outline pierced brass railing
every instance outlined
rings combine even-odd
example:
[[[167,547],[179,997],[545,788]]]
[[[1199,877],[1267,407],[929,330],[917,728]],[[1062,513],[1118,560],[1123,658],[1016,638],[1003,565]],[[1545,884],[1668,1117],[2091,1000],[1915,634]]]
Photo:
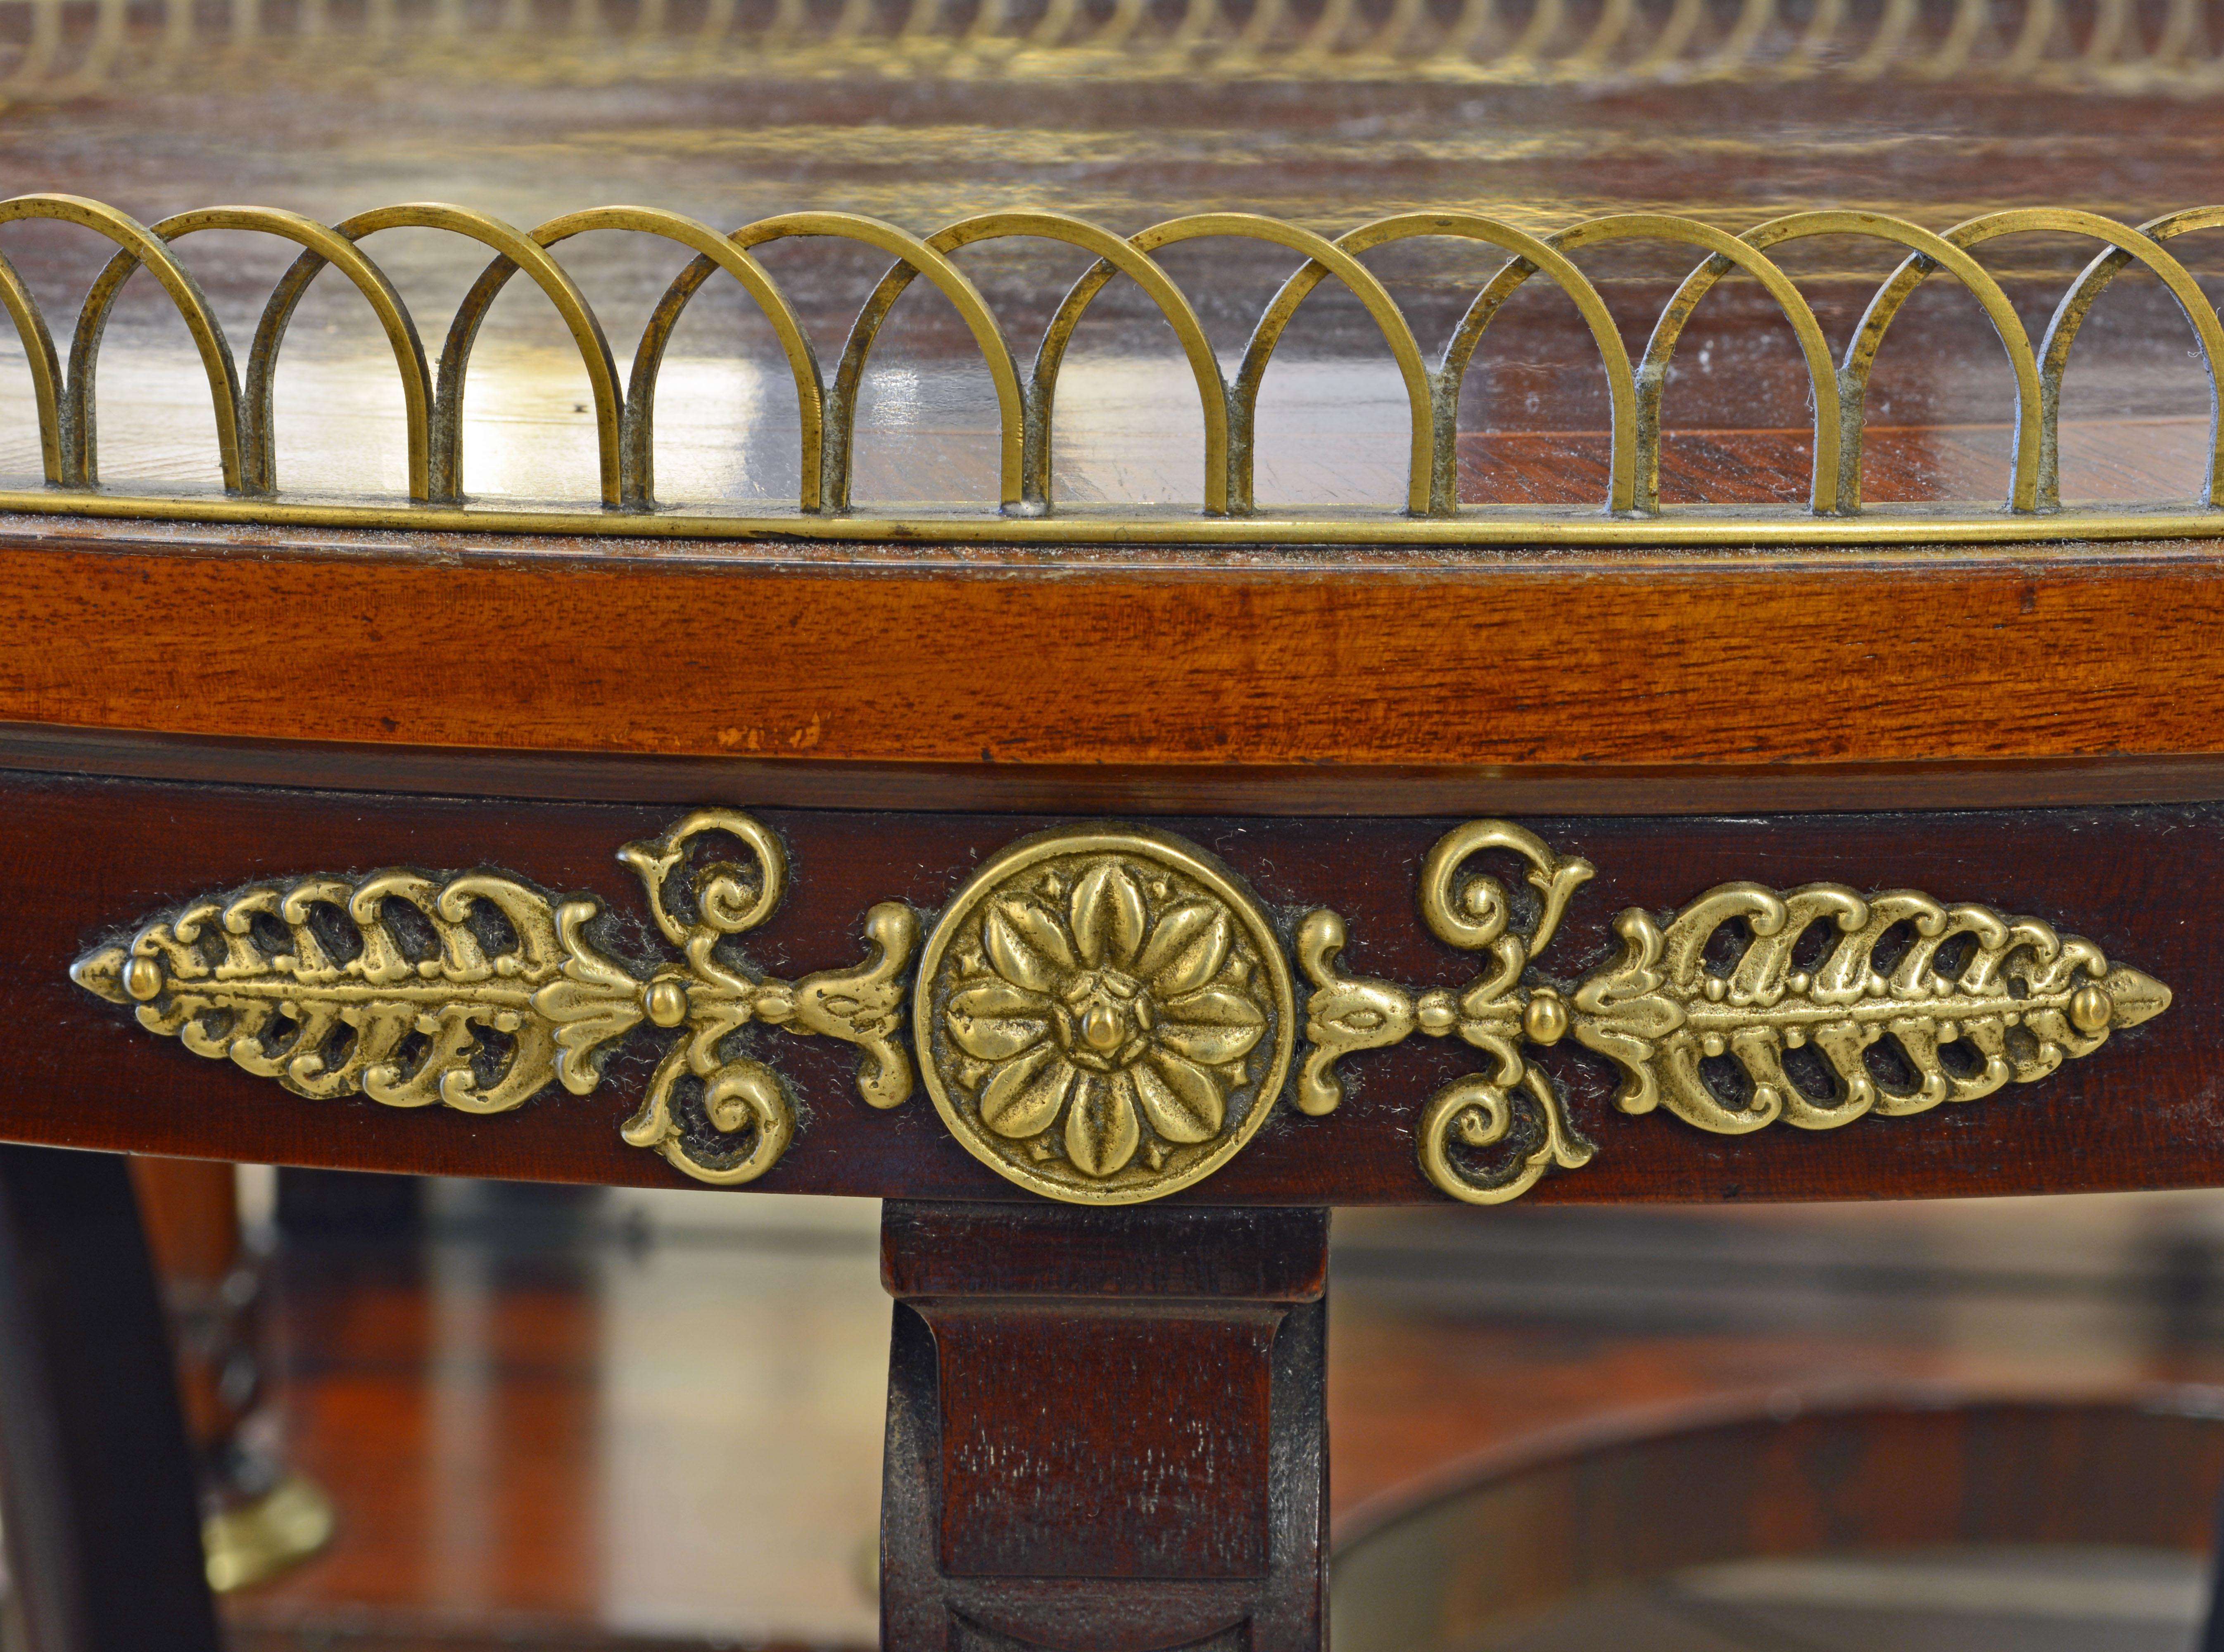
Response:
[[[1014,540],[1814,543],[2224,535],[2224,426],[2218,418],[2224,325],[2167,241],[2224,224],[2224,206],[2177,212],[2134,229],[2082,211],[2028,208],[1987,214],[1942,232],[1854,210],[1793,213],[1735,236],[1696,220],[1654,212],[1602,216],[1544,237],[1468,212],[1407,213],[1368,224],[1335,240],[1267,217],[1221,211],[1174,218],[1125,238],[1076,218],[1039,211],[983,213],[924,237],[857,214],[810,211],[768,218],[727,234],[673,212],[619,205],[567,214],[526,232],[464,207],[419,203],[378,209],[329,227],[290,212],[253,207],[204,208],[146,226],[98,202],[50,193],[0,202],[0,224],[47,218],[95,230],[118,248],[79,306],[65,373],[44,314],[15,268],[0,256],[0,294],[28,358],[47,486],[0,493],[0,509],[206,520],[663,534]],[[2134,262],[2162,281],[2190,324],[2209,377],[2211,421],[2199,499],[2093,511],[2062,508],[2057,467],[2061,385],[2080,325],[2108,285]],[[1808,375],[1813,418],[1811,484],[1806,508],[1660,505],[1661,405],[1677,341],[1696,306],[1733,269],[1759,281],[1796,334]],[[1867,386],[1889,325],[1925,275],[1943,268],[1971,293],[1999,337],[2014,374],[2012,477],[2001,506],[1863,506],[1859,495]],[[1456,494],[1460,388],[1491,322],[1515,289],[1540,272],[1576,305],[1609,386],[1610,461],[1605,496],[1590,510],[1462,505]],[[1345,286],[1370,315],[1399,372],[1411,416],[1407,489],[1395,508],[1273,512],[1254,497],[1254,436],[1259,392],[1277,346],[1304,299],[1330,278]],[[654,411],[657,380],[671,337],[691,300],[722,269],[741,285],[773,326],[797,388],[803,473],[796,507],[787,511],[663,508],[654,497]],[[1096,295],[1121,274],[1140,287],[1175,334],[1193,378],[1204,425],[1204,495],[1199,510],[1074,508],[1054,502],[1051,435],[1059,373],[1076,328]],[[995,386],[1000,426],[998,495],[992,506],[850,511],[852,430],[863,377],[881,328],[903,291],[923,275],[964,318]],[[277,485],[273,385],[287,325],[309,285],[329,264],[371,305],[402,381],[409,501],[289,501]],[[577,347],[591,389],[599,496],[572,506],[524,509],[469,501],[463,493],[464,397],[474,341],[493,301],[521,270],[547,295]],[[193,337],[213,406],[224,496],[174,498],[123,494],[99,486],[94,374],[102,337],[122,286],[143,264],[161,284]],[[1263,312],[1233,377],[1224,374],[1189,298],[1152,255],[1206,236],[1278,245],[1303,260]],[[597,230],[660,236],[696,254],[654,308],[625,381],[594,309],[549,249]],[[830,381],[789,297],[752,249],[808,236],[856,241],[895,260],[856,317]],[[1507,255],[1431,365],[1402,311],[1362,255],[1392,243],[1432,236],[1479,242]],[[1047,238],[1096,255],[1055,313],[1025,372],[990,306],[951,255],[1006,236]],[[494,255],[451,319],[434,370],[401,295],[358,243],[397,227],[436,230],[477,241]],[[261,231],[302,247],[262,312],[242,377],[223,328],[174,245],[207,229]],[[1905,250],[1836,363],[1812,309],[1769,250],[1817,235],[1880,239]],[[1675,293],[1633,363],[1599,293],[1570,255],[1621,241],[1668,242],[1705,255]],[[2084,236],[2104,248],[2068,288],[2035,349],[2004,291],[1973,254],[1999,237],[2034,232]]]

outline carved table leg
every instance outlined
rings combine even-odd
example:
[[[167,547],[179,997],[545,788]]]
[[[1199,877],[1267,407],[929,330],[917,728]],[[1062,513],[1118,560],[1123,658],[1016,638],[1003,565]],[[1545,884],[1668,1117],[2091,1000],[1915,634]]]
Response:
[[[1318,1210],[961,1206],[888,1203],[883,1219],[883,1279],[895,1299],[881,1542],[884,1652],[1013,1652],[1033,1646],[1087,1652],[1193,1647],[1223,1652],[1298,1652],[1322,1645],[1326,1450],[1323,1389],[1326,1212]]]
[[[220,1643],[205,1576],[193,1469],[174,1388],[173,1359],[125,1160],[111,1155],[0,1144],[0,1494],[16,1621],[31,1652],[216,1652]]]

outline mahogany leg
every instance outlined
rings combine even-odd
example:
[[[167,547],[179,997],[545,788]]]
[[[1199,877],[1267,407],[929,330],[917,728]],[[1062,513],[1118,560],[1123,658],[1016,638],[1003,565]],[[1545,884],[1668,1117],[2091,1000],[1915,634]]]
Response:
[[[1319,1210],[888,1204],[883,1212],[883,1273],[894,1308],[881,1541],[883,1652],[1130,1652],[1181,1648],[1209,1652],[1314,1652],[1323,1645],[1326,1447],[1323,1383],[1327,1212]]]
[[[172,1354],[125,1160],[115,1155],[0,1144],[0,1498],[16,1625],[30,1652],[218,1652],[220,1640],[205,1574],[193,1467],[175,1390]]]

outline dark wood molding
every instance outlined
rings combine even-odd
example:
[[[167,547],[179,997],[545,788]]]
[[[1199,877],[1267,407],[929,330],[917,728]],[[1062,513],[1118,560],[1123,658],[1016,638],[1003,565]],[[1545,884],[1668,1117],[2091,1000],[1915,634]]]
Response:
[[[1745,810],[1862,812],[1907,809],[1988,809],[2224,800],[2224,752],[1946,762],[1665,765],[1619,764],[1393,766],[862,763],[424,747],[387,742],[319,743],[0,722],[0,770],[408,795],[755,807],[1154,815],[1267,814],[1296,817],[1472,814],[1691,815]]]

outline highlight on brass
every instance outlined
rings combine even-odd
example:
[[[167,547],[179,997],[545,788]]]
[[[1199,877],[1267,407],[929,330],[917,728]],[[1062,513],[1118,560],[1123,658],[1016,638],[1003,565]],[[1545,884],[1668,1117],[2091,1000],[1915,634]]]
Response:
[[[2091,539],[2224,534],[2224,419],[2214,420],[2198,498],[2093,509],[2063,506],[2058,489],[2058,407],[2071,349],[2086,317],[2119,273],[2137,262],[2164,282],[2182,312],[2217,398],[2224,327],[2168,242],[2224,224],[2224,206],[2180,211],[2133,228],[2082,210],[2018,209],[1985,214],[1940,232],[1874,212],[1833,210],[1789,213],[1735,236],[1695,219],[1646,211],[1595,218],[1541,237],[1480,214],[1407,211],[1330,238],[1258,214],[1210,212],[1170,219],[1126,238],[1065,214],[1014,211],[974,216],[925,237],[857,214],[811,211],[771,217],[727,234],[677,213],[628,205],[575,211],[526,231],[462,208],[416,203],[365,212],[329,228],[293,213],[240,206],[186,212],[147,227],[96,201],[51,193],[0,202],[0,223],[60,219],[104,236],[118,249],[79,308],[66,374],[47,319],[14,268],[0,259],[0,294],[27,352],[38,413],[46,486],[0,492],[0,508],[79,514],[395,527],[989,541],[1760,544]],[[1805,506],[1667,506],[1659,501],[1662,400],[1679,337],[1694,308],[1733,271],[1759,281],[1798,337],[1810,387],[1813,466]],[[1535,274],[1556,285],[1583,316],[1610,395],[1609,468],[1602,495],[1589,508],[1462,504],[1456,495],[1461,385],[1501,306]],[[1961,285],[1997,332],[2013,386],[2000,413],[2015,436],[2006,500],[1865,505],[1860,495],[1867,385],[1892,321],[1922,281],[1940,270]],[[1402,376],[1410,429],[1405,493],[1373,508],[1286,510],[1254,498],[1253,459],[1258,396],[1278,344],[1307,294],[1332,280],[1361,300]],[[660,508],[654,476],[656,381],[672,335],[694,294],[722,274],[738,283],[776,332],[797,391],[803,481],[792,508]],[[1175,335],[1202,418],[1204,496],[1192,508],[1073,507],[1054,498],[1051,432],[1061,366],[1077,327],[1098,293],[1119,277],[1140,286]],[[922,276],[958,312],[994,382],[1000,415],[999,484],[995,500],[850,510],[852,436],[861,387],[881,326],[902,293]],[[476,503],[462,495],[463,400],[474,338],[494,299],[522,271],[563,320],[589,377],[599,466],[596,496],[546,508]],[[290,500],[277,473],[273,386],[287,325],[309,284],[330,264],[371,304],[400,376],[408,437],[408,498]],[[146,497],[100,486],[92,362],[119,290],[142,264],[155,275],[193,337],[214,410],[224,495]],[[1235,373],[1223,373],[1188,294],[1153,256],[1166,246],[1216,236],[1267,243],[1290,252],[1296,266],[1260,316]],[[577,235],[610,230],[676,243],[696,255],[653,310],[624,381],[596,312],[551,250]],[[856,319],[831,375],[823,369],[793,300],[752,250],[789,237],[840,236],[894,260]],[[1096,258],[1066,293],[1025,370],[998,318],[954,255],[1006,236],[1052,239]],[[1387,245],[1426,236],[1477,242],[1506,255],[1448,338],[1431,355],[1363,255]],[[224,331],[174,243],[206,229],[261,231],[302,248],[263,309],[242,375]],[[447,325],[434,372],[414,316],[362,243],[404,226],[476,240],[491,259]],[[1823,236],[1884,241],[1906,255],[1876,293],[1839,362],[1798,287],[1768,255],[1780,244]],[[1635,363],[1576,255],[1602,243],[1665,241],[1700,254]],[[2002,236],[2074,234],[2101,249],[2064,294],[2036,344],[1976,255]]]
[[[314,1099],[362,1095],[397,1108],[441,1105],[478,1115],[513,1111],[555,1084],[575,1096],[593,1092],[616,1046],[642,1024],[678,1032],[622,1137],[702,1182],[729,1185],[755,1180],[778,1162],[797,1129],[793,1103],[779,1073],[734,1048],[733,1037],[755,1023],[841,1039],[860,1048],[859,1092],[874,1107],[898,1105],[912,1089],[910,1062],[900,1045],[903,986],[917,928],[907,907],[880,904],[865,916],[873,953],[857,970],[816,974],[792,984],[760,977],[722,943],[764,923],[780,905],[787,875],[779,841],[749,814],[714,808],[691,814],[657,840],[625,846],[618,856],[640,876],[657,930],[685,955],[638,978],[587,937],[602,909],[593,899],[559,900],[501,873],[473,873],[443,880],[402,869],[354,879],[313,875],[209,897],[145,923],[128,943],[96,949],[73,965],[72,978],[93,995],[133,1009],[141,1026]],[[704,857],[699,848],[721,838],[741,844],[750,864]]]
[[[2224,90],[2224,67],[2201,0],[2168,0],[2158,16],[2126,0],[2076,9],[2059,0],[1960,0],[1933,9],[1906,0],[1747,0],[1728,12],[1696,0],[710,0],[701,8],[576,0],[555,28],[525,0],[484,9],[440,0],[420,13],[384,0],[305,0],[291,11],[236,3],[218,14],[170,0],[156,22],[134,21],[129,0],[1,0],[0,97],[43,101],[174,82],[220,56],[271,73],[364,70],[605,85],[613,77],[812,78],[850,76],[1093,81],[1161,78],[1289,80],[1419,79],[1445,84],[1599,86],[1700,81],[1910,81],[2204,97]]]
[[[1412,1035],[1457,1036],[1496,1060],[1491,1074],[1452,1083],[1426,1105],[1416,1138],[1422,1170],[1442,1191],[1470,1203],[1501,1203],[1529,1189],[1550,1168],[1580,1169],[1595,1151],[1571,1126],[1551,1081],[1530,1062],[1525,1044],[1548,1047],[1570,1036],[1624,1070],[1616,1105],[1633,1115],[1662,1106],[1702,1130],[1741,1135],[1780,1121],[1809,1130],[1834,1129],[1867,1114],[1903,1117],[2041,1079],[2170,1006],[2170,990],[2135,968],[2113,967],[2097,945],[2040,922],[1901,889],[1865,897],[1842,885],[1817,883],[1780,892],[1748,881],[1718,886],[1663,922],[1635,907],[1615,918],[1624,955],[1566,993],[1527,975],[1591,868],[1506,822],[1478,821],[1448,834],[1424,863],[1419,905],[1429,927],[1448,944],[1487,954],[1492,967],[1460,991],[1420,991],[1337,972],[1347,926],[1333,911],[1315,911],[1299,926],[1300,965],[1313,984],[1298,1100],[1307,1113],[1329,1113],[1343,1099],[1338,1062]],[[1489,874],[1461,875],[1470,857],[1493,848],[1519,856],[1540,903],[1528,935],[1514,930],[1507,887]]]

